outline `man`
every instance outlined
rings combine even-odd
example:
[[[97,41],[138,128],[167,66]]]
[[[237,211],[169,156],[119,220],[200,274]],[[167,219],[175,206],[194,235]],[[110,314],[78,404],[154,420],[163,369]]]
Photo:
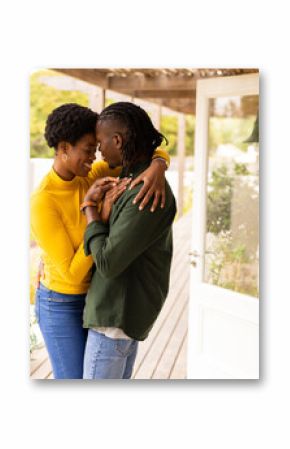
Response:
[[[106,193],[103,204],[102,218],[96,206],[111,185],[94,185],[88,192],[82,207],[86,215],[88,225],[85,232],[84,241],[85,252],[92,255],[95,263],[95,269],[90,287],[87,295],[84,313],[84,327],[89,329],[84,365],[84,379],[123,378],[130,378],[136,356],[138,343],[147,337],[165,301],[169,285],[169,278],[172,255],[172,224],[176,211],[175,199],[168,184],[166,182],[166,202],[152,214],[152,199],[141,213],[134,199],[141,187],[133,182],[130,188],[126,188],[126,179]],[[147,113],[140,107],[131,103],[120,102],[107,106],[100,115],[97,125],[97,141],[104,160],[112,167],[122,165],[123,169],[120,178],[128,177],[134,179],[149,165],[153,151],[165,140],[164,136],[155,129]]]

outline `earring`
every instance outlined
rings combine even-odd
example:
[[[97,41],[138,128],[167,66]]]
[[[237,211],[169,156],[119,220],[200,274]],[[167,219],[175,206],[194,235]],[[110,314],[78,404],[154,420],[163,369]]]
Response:
[[[65,162],[67,162],[68,158],[67,154],[62,154],[62,160]]]

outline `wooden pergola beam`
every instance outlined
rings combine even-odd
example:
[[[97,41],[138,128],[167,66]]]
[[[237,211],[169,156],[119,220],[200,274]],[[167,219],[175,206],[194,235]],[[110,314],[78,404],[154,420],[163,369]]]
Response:
[[[106,90],[111,90],[120,94],[124,94],[132,98],[139,98],[166,107],[175,111],[190,114],[195,114],[196,81],[201,78],[238,75],[244,73],[249,73],[258,72],[258,69],[197,69],[127,69],[89,68],[85,69],[75,68],[59,68],[57,69],[52,69],[72,77],[82,80]]]
[[[189,99],[182,98],[180,99],[156,99],[152,98],[154,99],[145,99],[153,103],[155,103],[173,110],[174,111],[181,112],[187,114],[191,114],[195,115],[196,105],[196,103],[195,98]]]
[[[55,69],[53,68],[52,70],[65,74],[72,77],[77,78],[97,86],[101,87],[105,90],[109,88],[108,84],[108,80],[106,75],[106,71],[102,71],[101,69],[73,69],[59,68]]]
[[[104,69],[73,69],[60,68],[52,70],[61,72],[73,77],[75,77],[91,83],[96,84],[105,89],[114,90],[118,92],[125,93],[139,90],[143,91],[148,90],[154,91],[158,90],[162,91],[166,90],[170,90],[174,91],[179,90],[195,90],[196,86],[196,80],[192,77],[177,76],[173,77],[162,74],[152,77],[146,76],[145,73],[138,72],[134,74],[129,73],[125,76],[113,75],[115,76],[108,76],[108,70]]]
[[[133,90],[128,91],[132,96],[140,98],[172,98],[195,98],[196,92],[195,90],[173,90],[168,89],[164,90],[139,90],[131,91]],[[123,94],[126,91],[122,91]]]
[[[181,90],[192,90],[192,91],[196,89],[196,80],[192,77],[185,78],[184,76],[169,77],[163,74],[152,77],[148,77],[144,74],[134,74],[123,77],[119,76],[109,77],[109,88],[112,90],[116,90],[121,92],[129,89],[136,91],[155,90],[153,91],[160,90],[162,91],[167,90],[174,90],[172,91]]]

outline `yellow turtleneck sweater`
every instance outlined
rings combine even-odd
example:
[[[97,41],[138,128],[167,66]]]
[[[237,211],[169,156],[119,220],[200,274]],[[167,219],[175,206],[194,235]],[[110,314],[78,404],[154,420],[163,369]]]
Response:
[[[33,193],[31,199],[31,226],[33,238],[41,249],[41,256],[44,263],[44,275],[41,281],[48,289],[67,294],[79,294],[87,292],[91,278],[90,270],[93,264],[93,258],[85,256],[83,245],[83,238],[86,225],[86,218],[80,211],[80,206],[89,187],[97,178],[108,176],[118,176],[122,168],[110,169],[105,161],[97,161],[93,165],[88,177],[76,177],[70,181],[65,181],[58,176],[53,168],[44,178],[37,189]],[[166,151],[160,149],[155,151],[154,158],[162,157],[169,163],[169,157]]]

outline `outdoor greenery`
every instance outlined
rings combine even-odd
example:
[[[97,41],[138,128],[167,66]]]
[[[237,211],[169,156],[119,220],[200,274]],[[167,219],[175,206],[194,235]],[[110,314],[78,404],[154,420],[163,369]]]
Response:
[[[171,156],[175,156],[177,153],[177,143],[178,125],[178,121],[177,116],[170,116],[162,115],[161,120],[161,127],[160,131],[166,136],[169,142],[168,146],[165,147]],[[185,148],[186,156],[193,156],[194,152],[194,144],[195,122],[195,117],[192,115],[186,115],[186,127]]]
[[[232,234],[230,230],[228,231],[221,231],[213,246],[211,248],[211,254],[207,256],[208,260],[210,280],[209,278],[208,281],[213,284],[231,290],[257,297],[259,296],[257,281],[257,274],[255,270],[257,263],[253,256],[249,256],[245,245],[241,244],[233,245]]]
[[[52,110],[64,103],[75,102],[88,107],[88,96],[80,92],[62,91],[44,84],[39,80],[43,76],[47,76],[51,75],[56,76],[63,76],[60,74],[47,70],[41,70],[32,74],[30,78],[30,157],[50,158],[53,157],[54,152],[47,145],[43,136],[47,117]]]
[[[231,144],[237,148],[242,151],[246,151],[248,145],[244,141],[250,134],[253,128],[253,124],[255,119],[254,115],[241,118],[237,117],[211,117],[209,123],[209,130],[210,128],[208,145],[209,147],[209,155],[211,156],[215,152],[218,145]]]
[[[35,333],[36,319],[35,315],[34,310],[31,310],[30,313],[30,353],[35,349],[38,343],[37,335]]]
[[[207,232],[211,232],[217,234],[222,231],[226,231],[230,229],[231,207],[231,203],[233,191],[233,176],[229,176],[228,169],[224,164],[212,171],[211,179],[208,184],[209,188],[207,199]],[[236,163],[234,166],[234,174],[238,176],[246,176],[250,174],[246,164]]]
[[[224,165],[222,165],[212,172],[212,179],[208,182],[209,190],[207,197],[207,232],[211,232],[215,234],[219,234],[222,231],[230,230],[232,186],[233,178],[228,175],[228,168]]]
[[[219,166],[212,172],[211,179],[208,184],[209,187],[207,203],[207,232],[214,235],[207,257],[207,262],[209,269],[209,277],[208,282],[229,289],[254,296],[258,296],[257,282],[255,268],[257,265],[253,255],[249,254],[245,244],[233,244],[231,225],[231,205],[233,192],[233,175],[246,177],[249,173],[246,164],[235,164],[233,168],[233,174],[230,176],[228,168],[224,165]]]

